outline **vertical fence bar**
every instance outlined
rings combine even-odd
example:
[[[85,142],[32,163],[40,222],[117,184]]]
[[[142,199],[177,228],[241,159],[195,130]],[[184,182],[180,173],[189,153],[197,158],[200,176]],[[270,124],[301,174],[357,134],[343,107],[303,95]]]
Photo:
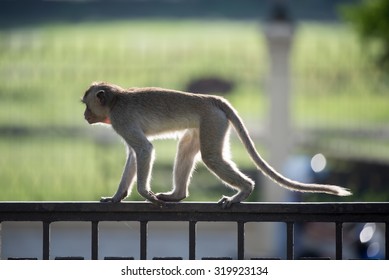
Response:
[[[148,221],[141,221],[140,224],[140,259],[142,260],[146,260],[147,258],[147,227]]]
[[[286,227],[287,233],[287,240],[286,244],[287,248],[287,256],[286,256],[288,260],[293,260],[294,258],[294,222],[287,222],[287,229]]]
[[[43,226],[43,254],[42,256],[43,260],[49,260],[50,254],[50,222],[45,221],[44,220],[42,224]]]
[[[385,225],[385,259],[388,260],[389,260],[389,222],[386,222]]]
[[[92,227],[91,232],[91,256],[92,260],[98,260],[98,243],[99,239],[98,232],[98,226],[99,222],[97,221],[92,221],[91,224]]]
[[[341,222],[336,222],[336,259],[338,260],[342,260],[343,258],[343,223]]]
[[[244,253],[245,239],[245,223],[241,221],[240,220],[237,224],[237,256],[238,260],[242,260],[244,259],[245,251]]]
[[[195,260],[196,258],[196,221],[189,221],[189,260]]]
[[[2,222],[0,219],[0,261],[2,258]]]

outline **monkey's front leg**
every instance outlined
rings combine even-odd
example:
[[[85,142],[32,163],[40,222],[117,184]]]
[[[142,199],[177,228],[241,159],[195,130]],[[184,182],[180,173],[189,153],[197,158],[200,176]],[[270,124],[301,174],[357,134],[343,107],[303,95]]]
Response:
[[[158,199],[156,195],[150,190],[150,182],[152,167],[154,160],[154,149],[151,143],[144,137],[142,142],[137,141],[132,144],[130,144],[133,148],[136,154],[137,166],[137,187],[139,194],[145,198],[152,203],[160,207],[166,205],[162,200]]]
[[[127,146],[127,158],[120,183],[118,189],[116,193],[113,197],[102,197],[100,201],[101,202],[111,202],[116,203],[121,201],[127,197],[131,192],[131,190],[134,180],[136,173],[137,168],[136,167],[136,161],[135,154],[131,147]]]

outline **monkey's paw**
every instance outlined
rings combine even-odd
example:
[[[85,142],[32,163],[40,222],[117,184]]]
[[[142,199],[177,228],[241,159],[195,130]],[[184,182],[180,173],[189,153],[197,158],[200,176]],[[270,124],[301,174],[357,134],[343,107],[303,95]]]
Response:
[[[156,195],[156,194],[151,191],[141,193],[141,194],[146,200],[157,206],[161,208],[165,206],[166,204],[165,202],[159,199]]]
[[[121,200],[114,199],[113,197],[102,197],[100,200],[101,203],[119,203]]]
[[[157,207],[162,208],[166,206],[166,202],[163,201],[158,199],[157,197],[151,199],[149,198],[146,200],[150,202],[154,205],[159,206]]]
[[[178,202],[186,198],[186,196],[178,196],[174,194],[169,192],[170,193],[157,193],[155,196],[160,200],[167,202]]]
[[[223,196],[218,202],[219,206],[220,204],[223,209],[225,209],[230,208],[234,202],[233,202],[231,197],[225,196]]]

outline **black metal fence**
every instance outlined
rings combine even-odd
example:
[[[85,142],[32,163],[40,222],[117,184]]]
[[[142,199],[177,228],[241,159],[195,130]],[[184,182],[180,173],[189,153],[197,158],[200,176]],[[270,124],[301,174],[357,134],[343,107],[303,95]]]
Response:
[[[389,259],[389,203],[247,203],[237,204],[226,210],[214,203],[172,203],[161,209],[148,203],[129,202],[117,204],[105,204],[90,202],[65,202],[61,203],[31,202],[5,202],[0,204],[0,222],[11,221],[41,221],[43,228],[43,259],[50,259],[50,226],[52,222],[65,221],[82,221],[91,222],[91,253],[92,259],[98,259],[99,237],[99,222],[106,221],[138,221],[140,225],[140,259],[147,259],[148,227],[148,221],[183,221],[188,223],[189,240],[188,244],[189,252],[189,259],[196,259],[196,223],[205,221],[210,222],[236,222],[237,240],[237,259],[245,259],[245,224],[249,222],[282,222],[286,224],[286,259],[295,259],[294,241],[296,224],[307,222],[323,222],[335,224],[335,259],[343,259],[343,223],[383,223],[385,227],[385,259]]]

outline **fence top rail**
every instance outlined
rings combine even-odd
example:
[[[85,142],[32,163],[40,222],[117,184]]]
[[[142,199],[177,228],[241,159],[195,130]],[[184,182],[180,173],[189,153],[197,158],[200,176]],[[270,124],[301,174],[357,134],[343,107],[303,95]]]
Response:
[[[233,205],[230,209],[222,209],[218,204],[209,202],[201,203],[190,202],[176,203],[170,203],[161,208],[146,202],[124,202],[115,204],[94,202],[0,202],[0,221],[117,221],[133,220],[138,221],[240,221],[244,222],[257,221],[301,222],[305,221],[338,222],[363,222],[367,221],[384,222],[389,222],[389,203],[384,202],[376,203],[242,203]]]
[[[366,203],[358,202],[342,202],[338,203],[324,202],[315,202],[311,203],[299,202],[247,202],[235,204],[230,209],[224,209],[215,202],[190,202],[168,203],[163,207],[159,207],[147,202],[132,202],[110,203],[104,203],[89,201],[52,201],[48,202],[40,201],[6,201],[0,203],[0,213],[5,212],[23,212],[27,211],[40,212],[46,212],[50,211],[61,212],[152,212],[200,212],[229,213],[233,212],[244,213],[304,213],[319,214],[325,212],[328,214],[333,213],[385,213],[389,214],[389,202],[370,202]]]

